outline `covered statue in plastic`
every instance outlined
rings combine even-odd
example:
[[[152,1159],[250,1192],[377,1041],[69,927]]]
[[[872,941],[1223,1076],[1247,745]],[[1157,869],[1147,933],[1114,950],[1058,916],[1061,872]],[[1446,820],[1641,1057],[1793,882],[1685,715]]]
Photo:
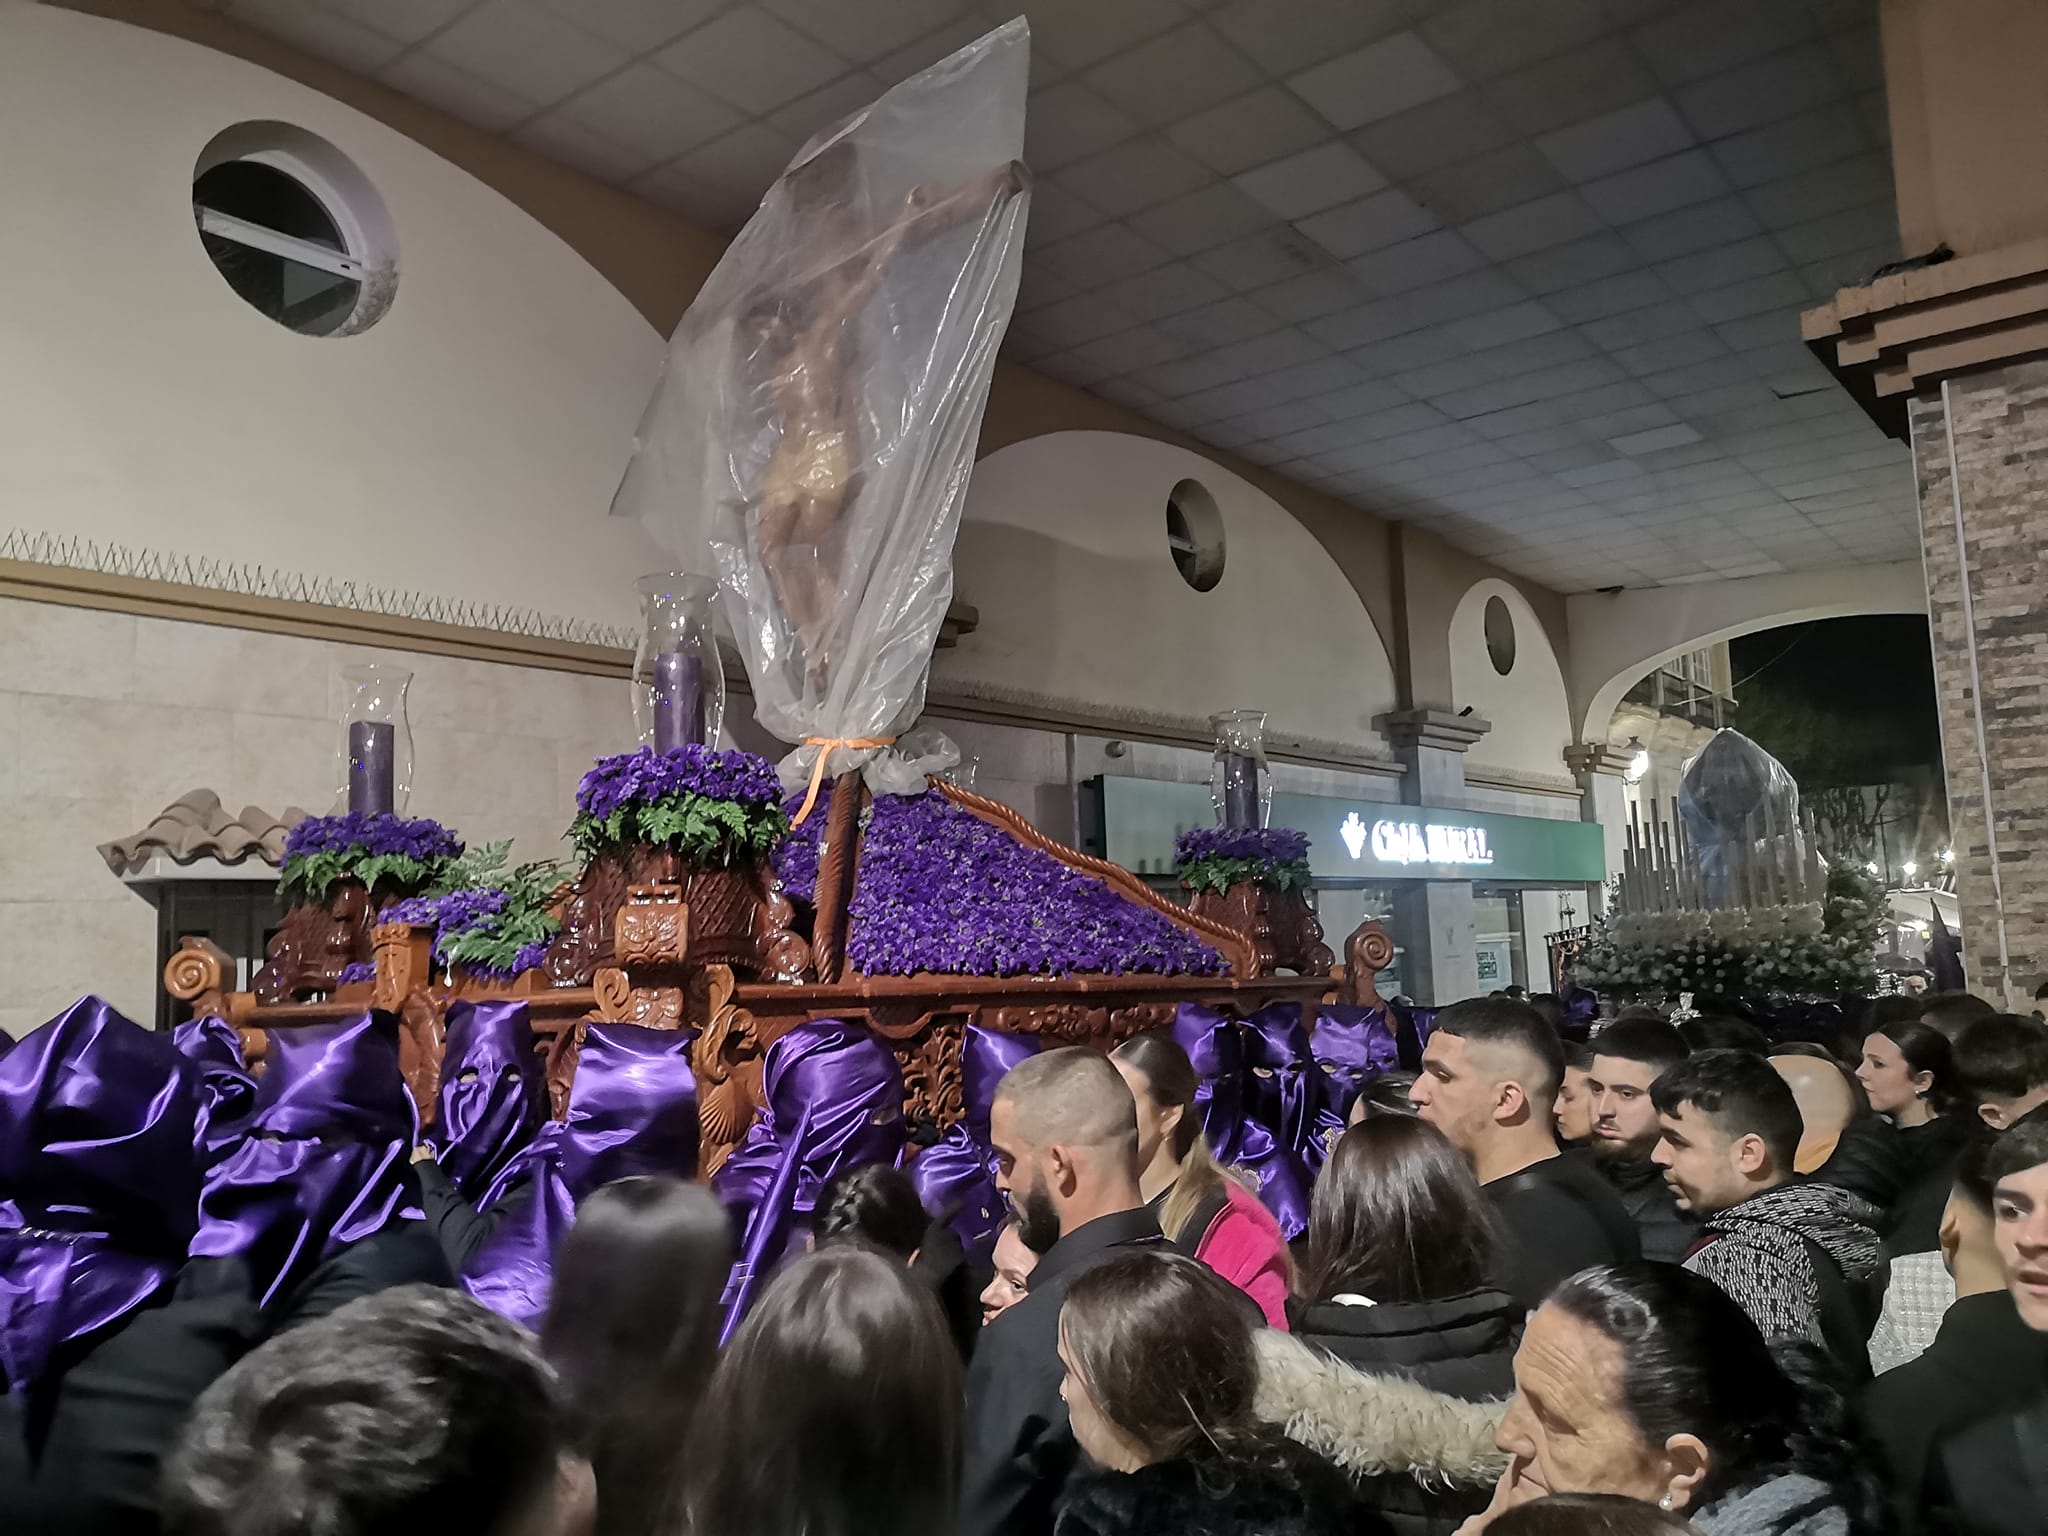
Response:
[[[900,85],[804,146],[719,263],[673,335],[663,379],[643,419],[614,510],[643,519],[689,563],[709,548],[765,729],[799,748],[781,766],[790,789],[865,765],[871,789],[908,793],[958,758],[939,741],[918,752],[892,747],[921,712],[931,652],[952,594],[952,549],[995,358],[1017,293],[1028,190],[1022,155],[1030,34],[1019,18]]]
[[[1774,757],[1739,732],[1723,728],[1684,766],[1677,804],[1710,907],[1723,907],[1738,903],[1731,863],[1761,841],[1799,830],[1799,797],[1796,782]]]

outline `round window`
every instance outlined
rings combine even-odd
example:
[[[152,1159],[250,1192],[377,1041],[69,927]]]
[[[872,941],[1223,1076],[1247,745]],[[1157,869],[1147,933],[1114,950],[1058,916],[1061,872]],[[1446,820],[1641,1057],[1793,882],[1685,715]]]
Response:
[[[305,336],[342,336],[365,330],[388,310],[397,277],[390,216],[365,176],[334,147],[301,130],[279,123],[247,123],[225,131],[206,146],[195,167],[192,191],[194,220],[205,252],[235,294],[270,319]]]
[[[1188,586],[1199,592],[1208,592],[1219,584],[1224,569],[1224,535],[1222,515],[1211,493],[1198,482],[1187,478],[1174,486],[1168,497],[1166,510],[1168,547],[1177,570]]]
[[[1500,596],[1493,596],[1486,602],[1483,613],[1483,632],[1488,655],[1495,672],[1504,677],[1511,673],[1516,658],[1516,637],[1513,618],[1508,606]]]

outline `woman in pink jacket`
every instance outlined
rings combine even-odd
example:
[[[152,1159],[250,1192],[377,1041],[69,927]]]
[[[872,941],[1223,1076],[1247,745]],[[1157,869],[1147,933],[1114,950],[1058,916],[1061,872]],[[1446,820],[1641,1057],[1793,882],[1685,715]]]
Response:
[[[1286,1308],[1293,1272],[1289,1252],[1277,1221],[1252,1191],[1214,1161],[1201,1134],[1195,1103],[1198,1078],[1184,1049],[1164,1033],[1146,1033],[1126,1041],[1113,1052],[1112,1061],[1131,1088],[1138,1110],[1140,1190],[1155,1210],[1165,1236],[1251,1297],[1274,1329],[1288,1328]]]

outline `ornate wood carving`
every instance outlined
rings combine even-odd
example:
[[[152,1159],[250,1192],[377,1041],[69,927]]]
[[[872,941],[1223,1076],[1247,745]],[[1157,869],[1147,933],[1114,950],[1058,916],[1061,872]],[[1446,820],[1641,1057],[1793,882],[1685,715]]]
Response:
[[[551,1119],[562,1120],[566,1118],[570,1089],[581,1047],[587,1031],[587,1024],[580,1020],[554,1033],[538,1045],[544,1057],[544,1072],[550,1100]]]
[[[904,1114],[907,1120],[932,1124],[944,1131],[964,1115],[962,1069],[965,1017],[957,1013],[938,1016],[916,1035],[890,1041],[904,1079]]]
[[[867,794],[859,773],[841,774],[834,783],[814,886],[812,955],[816,974],[820,982],[835,982],[842,978],[848,913],[858,861],[857,847],[859,814]]]
[[[1210,920],[1158,894],[1152,887],[1128,870],[1062,845],[1044,835],[1009,807],[941,780],[932,786],[956,804],[1005,830],[1019,841],[1075,869],[1103,880],[1125,898],[1160,913],[1217,948],[1229,963],[1232,975],[1250,980],[1262,974],[1255,945],[1240,929]]]
[[[372,1006],[388,1011],[400,1012],[414,991],[431,986],[433,969],[432,947],[434,931],[430,928],[401,924],[379,924],[372,931],[373,958],[377,971],[372,988]]]
[[[445,1050],[444,1009],[423,986],[410,991],[397,1011],[400,1019],[400,1070],[418,1109],[422,1128],[432,1124],[436,1111],[440,1070]]]
[[[1288,969],[1302,975],[1328,976],[1335,960],[1325,942],[1321,927],[1303,892],[1277,889],[1260,880],[1242,880],[1224,892],[1202,891],[1194,894],[1191,906],[1196,914],[1250,937],[1257,952],[1262,974]]]
[[[187,936],[165,966],[164,984],[170,996],[190,1004],[194,1017],[230,1017],[228,1000],[234,972],[234,961],[226,952],[208,938]]]
[[[1394,961],[1395,945],[1378,920],[1368,920],[1352,933],[1345,942],[1345,965],[1337,987],[1338,1000],[1346,1004],[1368,1007],[1384,1007],[1385,1003],[1376,990],[1376,975]]]
[[[630,906],[656,906],[660,903],[634,894],[644,888],[659,887],[678,893],[687,910],[687,962],[728,964],[747,976],[795,983],[808,977],[810,946],[794,928],[795,912],[766,867],[691,871],[666,850],[642,846],[593,859],[571,888],[559,912],[564,927],[549,949],[542,969],[553,986],[591,987],[598,972],[606,967],[643,968],[645,950],[622,956],[618,948],[621,914]],[[654,944],[665,918],[634,917],[634,933],[646,932]]]
[[[741,1140],[762,1103],[762,1057],[766,1048],[758,1036],[753,1015],[733,1001],[736,988],[730,968],[712,964],[692,974],[692,1016],[706,1019],[693,1048],[693,1061],[699,1086],[700,1144],[700,1174],[708,1178]]]
[[[251,983],[258,1003],[275,1005],[337,990],[344,967],[373,960],[372,927],[375,911],[399,894],[382,886],[373,894],[358,879],[344,878],[336,882],[322,901],[302,903],[290,909],[266,949],[266,962]]]

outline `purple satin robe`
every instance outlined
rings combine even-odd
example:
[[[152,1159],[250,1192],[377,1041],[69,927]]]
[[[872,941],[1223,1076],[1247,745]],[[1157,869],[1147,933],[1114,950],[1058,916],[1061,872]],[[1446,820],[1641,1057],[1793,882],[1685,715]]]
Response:
[[[251,1268],[260,1302],[267,1305],[306,1277],[321,1261],[403,1219],[421,1218],[410,1161],[418,1133],[417,1112],[400,1072],[398,1019],[374,1010],[338,1024],[302,1025],[274,1030],[246,1137],[205,1174],[199,1229],[190,1249],[194,1257],[242,1256]]]
[[[1250,1113],[1275,1134],[1276,1142],[1300,1161],[1306,1185],[1311,1185],[1335,1139],[1344,1129],[1342,1116],[1334,1109],[1322,1073],[1315,1064],[1309,1032],[1300,1003],[1282,1002],[1258,1010],[1247,1020],[1243,1037],[1251,1074],[1248,1081]]]
[[[548,1122],[492,1183],[495,1200],[524,1184],[531,1195],[508,1208],[505,1218],[464,1269],[462,1284],[475,1299],[511,1320],[537,1330],[548,1307],[554,1253],[574,1221],[578,1203],[601,1185],[634,1175],[695,1176],[699,1142],[697,1086],[690,1053],[695,1033],[615,1024],[591,1024],[580,1049],[565,1122]]]
[[[1380,1075],[1399,1068],[1399,1048],[1394,1026],[1385,1009],[1325,1003],[1320,1010],[1311,1037],[1311,1050],[1325,1078],[1327,1096],[1340,1124],[1348,1120],[1349,1112],[1362,1090]]]
[[[1214,1159],[1252,1184],[1290,1242],[1307,1229],[1309,1182],[1299,1158],[1280,1146],[1271,1130],[1246,1112],[1247,1069],[1242,1026],[1228,1014],[1193,1002],[1180,1004],[1171,1034],[1188,1054],[1198,1077],[1196,1106],[1205,1139]]]
[[[965,1031],[962,1050],[963,1117],[936,1143],[922,1150],[907,1168],[928,1214],[951,1225],[972,1260],[986,1262],[1007,1213],[1006,1200],[996,1186],[996,1163],[989,1139],[990,1113],[998,1084],[1011,1068],[1042,1049],[1038,1036],[999,1033],[970,1024]]]
[[[448,1008],[434,1125],[424,1134],[439,1164],[458,1193],[482,1210],[488,1210],[503,1193],[505,1176],[548,1118],[548,1102],[544,1068],[537,1053],[528,1007],[524,1002],[488,1002],[476,1004],[461,1000]]]
[[[90,995],[26,1036],[0,1057],[0,1383],[17,1392],[37,1380],[54,1350],[123,1319],[171,1280],[181,1263],[195,1223],[199,1178],[194,1156],[199,1091],[196,1073],[167,1036],[142,1029]]]
[[[905,1139],[902,1079],[892,1052],[862,1025],[827,1019],[809,1021],[777,1039],[768,1051],[764,1068],[764,1111],[712,1181],[713,1192],[724,1202],[740,1236],[727,1290],[724,1337],[729,1337],[755,1296],[802,1230],[825,1183],[845,1168],[900,1161]]]
[[[197,1069],[200,1090],[195,1137],[202,1168],[216,1163],[237,1145],[246,1133],[256,1104],[257,1088],[255,1077],[247,1070],[240,1035],[232,1025],[217,1016],[203,1016],[175,1026],[171,1038],[178,1049]]]

